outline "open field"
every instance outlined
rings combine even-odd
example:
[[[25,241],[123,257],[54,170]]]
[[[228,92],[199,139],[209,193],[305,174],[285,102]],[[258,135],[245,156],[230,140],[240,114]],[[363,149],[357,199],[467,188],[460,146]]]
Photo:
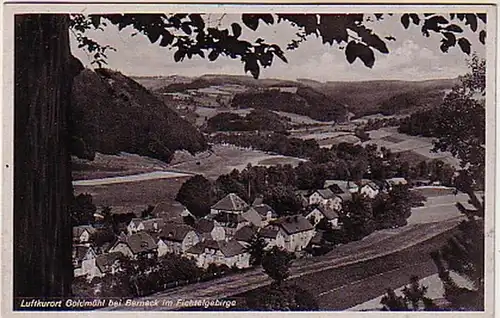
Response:
[[[254,165],[291,164],[295,167],[301,160],[296,158],[269,154],[265,152],[256,150],[245,149],[230,145],[214,145],[211,151],[198,154],[195,156],[186,156],[180,161],[173,161],[169,168],[171,169],[204,175],[205,177],[214,179],[223,174],[229,173],[234,169],[242,170],[249,164]]]
[[[116,205],[120,206],[149,204],[154,205],[163,201],[177,205],[175,201],[175,197],[182,184],[189,178],[187,177],[178,177],[180,178],[162,179],[141,181],[126,183],[119,183],[102,185],[84,186],[78,185],[74,186],[75,195],[82,193],[88,193],[92,195],[94,204],[104,206],[111,206]]]
[[[96,153],[94,160],[92,161],[72,157],[72,174],[74,180],[83,180],[132,175],[142,173],[165,170],[168,166],[166,163],[159,160],[139,155],[122,152],[121,154],[115,155]]]

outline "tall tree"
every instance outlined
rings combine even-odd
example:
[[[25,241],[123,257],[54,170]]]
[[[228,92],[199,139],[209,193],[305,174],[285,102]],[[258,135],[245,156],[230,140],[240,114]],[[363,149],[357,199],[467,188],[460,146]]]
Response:
[[[176,200],[182,204],[193,214],[198,217],[202,217],[206,215],[210,212],[210,207],[214,202],[213,187],[211,182],[207,179],[201,175],[195,175],[183,183],[176,196]]]
[[[82,69],[82,65],[74,59],[70,53],[68,29],[70,20],[67,15],[34,14],[36,15],[16,15],[15,20],[15,62],[14,69],[15,79],[14,102],[14,212],[14,297],[53,297],[69,295],[71,291],[72,272],[71,251],[71,222],[69,210],[72,198],[71,168],[68,147],[70,143],[68,122],[70,115],[70,96],[73,77]],[[19,305],[15,300],[14,309]]]
[[[351,201],[347,201],[343,204],[343,208],[338,220],[343,224],[343,228],[350,240],[358,240],[372,233],[376,228],[371,201],[369,198],[359,193],[354,193]]]
[[[283,281],[289,277],[290,273],[290,267],[294,258],[291,253],[276,246],[275,246],[264,253],[262,260],[262,266],[266,274],[273,280],[276,285],[280,285]]]

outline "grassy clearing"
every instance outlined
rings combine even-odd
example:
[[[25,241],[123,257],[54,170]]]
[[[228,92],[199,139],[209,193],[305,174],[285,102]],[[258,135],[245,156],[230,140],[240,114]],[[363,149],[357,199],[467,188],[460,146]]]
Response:
[[[189,178],[187,177],[180,177],[182,178],[163,179],[114,184],[94,186],[74,186],[75,194],[84,193],[89,193],[93,195],[93,204],[106,206],[107,205],[134,205],[149,204],[153,205],[163,201],[172,204],[176,204],[175,197],[182,184]]]
[[[405,139],[398,136],[387,136],[380,138],[380,139],[391,142],[395,143],[399,143],[400,142],[405,141]]]
[[[268,166],[277,165],[285,165],[289,164],[293,166],[297,166],[302,160],[298,159],[299,158],[287,157],[277,157],[273,158],[270,158],[262,160],[257,163],[260,165],[264,165]]]

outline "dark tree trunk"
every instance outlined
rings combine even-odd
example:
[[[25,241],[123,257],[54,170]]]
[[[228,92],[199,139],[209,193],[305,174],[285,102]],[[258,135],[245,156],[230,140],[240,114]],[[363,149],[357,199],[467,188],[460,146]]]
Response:
[[[69,17],[65,15],[43,15],[17,15],[15,22],[15,78],[14,189],[14,297],[56,297],[69,295],[73,273],[71,258],[72,227],[70,222],[69,207],[72,196],[70,157],[68,151],[69,139],[68,126],[69,108],[72,80],[79,69],[70,52],[69,41]],[[17,301],[13,301],[16,309]]]

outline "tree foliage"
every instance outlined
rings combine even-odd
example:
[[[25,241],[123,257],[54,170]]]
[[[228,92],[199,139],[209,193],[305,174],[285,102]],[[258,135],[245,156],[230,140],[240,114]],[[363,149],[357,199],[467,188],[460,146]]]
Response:
[[[85,31],[91,29],[101,29],[109,24],[116,25],[120,31],[130,26],[148,38],[151,43],[157,43],[161,46],[175,49],[173,57],[176,63],[197,56],[213,61],[222,56],[240,60],[244,65],[245,73],[249,72],[254,78],[259,78],[261,68],[271,67],[275,57],[286,63],[288,62],[283,49],[273,43],[268,43],[261,36],[252,42],[242,38],[243,26],[255,32],[263,24],[274,26],[280,23],[286,23],[296,29],[296,38],[290,40],[286,50],[295,50],[312,36],[320,38],[323,44],[328,44],[344,50],[346,59],[351,64],[359,59],[365,66],[371,68],[375,62],[375,51],[382,54],[390,53],[386,43],[396,38],[390,36],[380,37],[369,26],[393,14],[241,14],[241,22],[233,22],[230,27],[212,27],[207,25],[204,14],[191,14],[177,13],[175,14],[116,14],[83,16],[79,14],[72,15],[72,28],[81,47],[93,55],[95,63],[99,65],[105,63],[106,51],[112,49],[108,46],[102,46],[85,35]],[[450,48],[458,46],[464,53],[470,54],[472,50],[470,40],[461,35],[465,27],[478,34],[479,39],[484,45],[486,34],[485,28],[486,14],[450,14],[446,16],[432,13],[428,14],[405,13],[401,15],[401,24],[406,29],[412,26],[420,27],[423,36],[428,37],[432,34],[441,37],[440,51],[448,52]]]
[[[342,225],[346,233],[350,240],[358,240],[372,233],[376,228],[376,222],[374,218],[372,205],[370,199],[359,193],[354,193],[351,201],[345,201],[341,212],[339,216],[339,221]]]
[[[73,226],[81,225],[85,225],[92,224],[94,220],[94,215],[96,212],[96,207],[92,201],[92,194],[82,193],[75,197],[74,195],[73,199],[72,204],[70,208],[71,217],[73,221]]]
[[[250,252],[250,264],[253,265],[261,265],[267,244],[261,236],[257,234],[256,234],[254,235],[253,235],[249,243],[249,244],[245,249],[249,254]]]
[[[195,175],[186,181],[181,187],[178,192],[176,196],[176,200],[182,204],[194,215],[198,217],[202,217],[206,215],[210,212],[210,207],[214,202],[214,196],[212,192],[213,187],[211,182],[207,179],[201,175]]]
[[[264,253],[262,260],[262,266],[266,274],[273,280],[276,285],[280,285],[283,281],[289,277],[290,273],[290,267],[294,258],[292,254],[276,246],[274,247]]]
[[[432,310],[436,310],[437,308],[432,299],[425,296],[429,287],[420,285],[419,280],[417,276],[412,276],[410,279],[410,284],[404,287],[402,291],[403,296],[397,296],[393,289],[388,289],[386,293],[381,300],[382,308],[383,311],[409,311]]]
[[[277,311],[311,311],[318,310],[319,308],[317,301],[313,295],[308,291],[299,286],[295,285],[284,284],[280,286],[274,285],[265,287],[252,294],[247,296],[246,300],[248,308],[252,310]]]

